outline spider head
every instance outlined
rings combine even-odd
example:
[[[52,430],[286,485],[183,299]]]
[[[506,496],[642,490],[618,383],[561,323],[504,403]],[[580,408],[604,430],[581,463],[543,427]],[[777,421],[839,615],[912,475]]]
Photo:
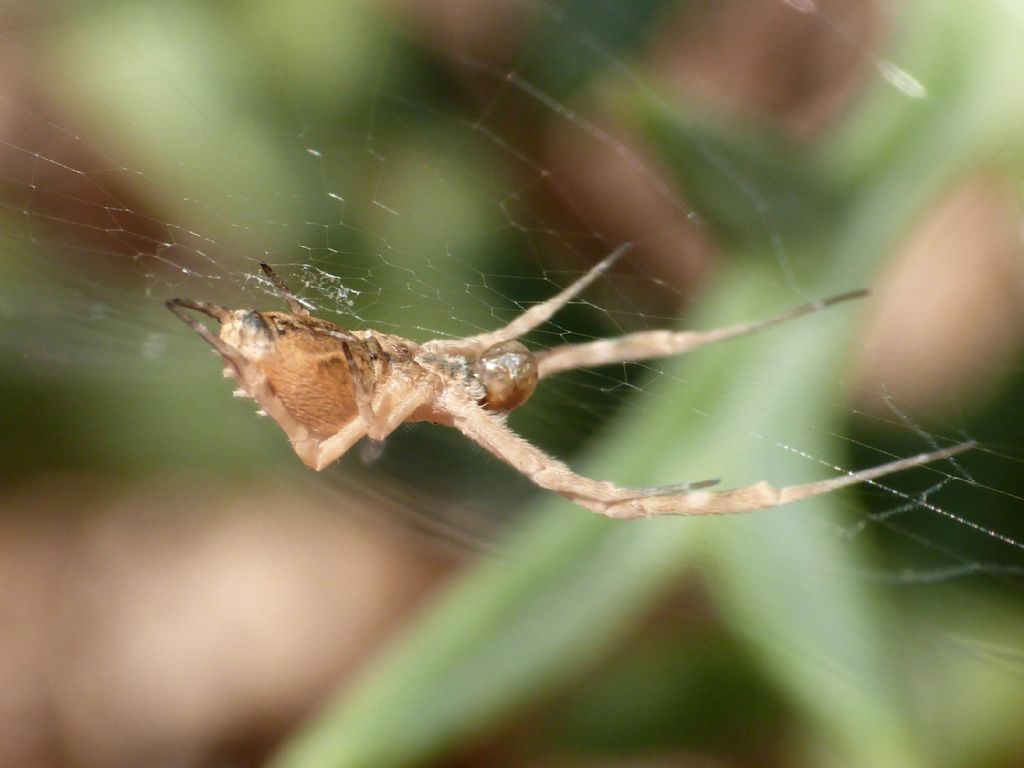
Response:
[[[510,340],[496,344],[485,350],[472,366],[472,372],[483,386],[485,394],[480,403],[489,410],[498,411],[509,411],[525,403],[535,390],[538,380],[538,367],[534,356],[521,342]]]
[[[225,343],[246,357],[252,359],[261,357],[272,349],[276,338],[275,332],[262,317],[261,313],[251,310],[231,310],[216,304],[185,299],[170,299],[166,304],[172,312],[187,324],[223,355],[227,350],[221,345]],[[216,319],[221,326],[219,338],[183,310],[187,309],[197,311]]]

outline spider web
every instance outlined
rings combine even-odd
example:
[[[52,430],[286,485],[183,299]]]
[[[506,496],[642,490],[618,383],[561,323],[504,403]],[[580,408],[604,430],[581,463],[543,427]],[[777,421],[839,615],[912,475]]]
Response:
[[[508,2],[474,14],[462,5],[262,4],[228,6],[109,3],[82,10],[25,10],[6,21],[2,143],[4,278],[0,286],[6,413],[14,419],[4,450],[7,478],[68,466],[100,471],[210,468],[241,474],[297,464],[274,425],[251,418],[247,404],[225,405],[228,392],[207,352],[161,306],[175,295],[241,307],[277,308],[280,302],[258,267],[268,261],[318,315],[350,328],[369,327],[419,340],[492,330],[558,290],[623,241],[635,244],[625,263],[526,340],[535,348],[676,325],[734,261],[757,261],[751,282],[774,312],[820,297],[819,264],[794,243],[790,221],[818,217],[817,202],[760,182],[767,173],[699,134],[683,161],[623,117],[636,99],[719,99],[728,118],[768,117],[792,137],[807,140],[827,130],[860,90],[881,89],[891,99],[932,103],[934,83],[879,53],[877,24],[843,3],[771,2],[756,12],[737,4]],[[896,321],[868,338],[860,309],[837,308],[748,340],[755,346],[829,337],[862,363],[812,368],[783,356],[758,371],[757,388],[709,393],[680,419],[682,436],[723,410],[734,411],[743,441],[819,478],[972,438],[980,447],[958,460],[842,498],[843,518],[810,520],[853,548],[869,536],[879,553],[859,577],[893,589],[935,585],[974,588],[1019,600],[1024,576],[1020,422],[1020,322],[1001,326],[1006,342],[940,368],[964,393],[930,401],[926,385],[912,386],[914,365],[883,366],[902,351],[923,365],[939,352],[925,331],[911,352],[903,341],[946,297],[923,283],[914,296],[881,287]],[[536,490],[451,430],[414,425],[344,461],[309,485],[359,488],[448,528],[451,534],[487,532],[513,508],[536,502]],[[512,426],[573,465],[603,448],[611,421],[659,413],[676,385],[696,378],[704,352],[682,366],[667,360],[581,371],[548,381]],[[736,209],[764,213],[736,248],[718,234],[722,223],[679,185],[678,167],[714,167],[736,194]],[[734,59],[742,46],[782,32],[827,50],[821,72],[797,74],[782,67],[758,77]],[[748,426],[777,402],[771,392],[830,391],[827,420],[787,411],[770,433]],[[723,476],[729,486],[790,477],[730,468],[711,447],[707,460],[659,483]],[[996,300],[978,288],[962,298],[967,316]],[[731,304],[724,322],[755,319],[766,311]],[[901,262],[892,254],[876,271],[898,287]],[[957,281],[963,261],[941,266]],[[821,453],[824,438],[846,454]]]

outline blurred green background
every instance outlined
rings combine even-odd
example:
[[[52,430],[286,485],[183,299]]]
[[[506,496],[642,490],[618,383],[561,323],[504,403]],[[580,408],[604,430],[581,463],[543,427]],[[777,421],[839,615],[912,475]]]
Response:
[[[899,4],[719,2],[304,2],[108,3],[6,9],[0,279],[0,474],[7,513],[1,538],[9,584],[44,584],[56,621],[24,585],[12,591],[8,612],[22,637],[66,638],[35,659],[47,681],[35,741],[0,756],[10,764],[109,765],[148,761],[295,766],[504,765],[674,765],[1009,766],[1024,763],[1021,416],[1019,196],[1024,128],[1022,10],[1015,2],[915,0]],[[511,425],[585,474],[637,486],[721,476],[725,484],[805,482],[973,437],[981,447],[955,462],[886,479],[883,485],[740,518],[607,522],[542,493],[451,431],[426,427],[396,432],[378,458],[353,455],[315,479],[300,467],[277,429],[231,398],[208,351],[161,308],[171,295],[265,308],[276,300],[256,274],[266,259],[331,321],[424,339],[490,329],[559,289],[622,240],[637,244],[626,265],[527,340],[536,347],[675,324],[703,328],[769,315],[806,300],[882,282],[900,249],[951,194],[977,184],[1009,198],[1007,270],[981,259],[935,260],[916,273],[916,294],[952,283],[967,313],[940,291],[928,305],[889,293],[903,315],[868,342],[856,336],[867,310],[845,308],[680,360],[572,374],[544,386]],[[175,516],[239,507],[248,492],[285,499],[272,510],[290,537],[292,507],[327,509],[328,528],[358,509],[474,540],[456,563],[399,534],[351,540],[405,564],[410,602],[379,600],[390,619],[372,632],[358,607],[379,597],[355,543],[345,553],[368,579],[294,578],[300,600],[352,607],[315,645],[287,608],[239,600],[228,562],[224,598],[243,618],[223,647],[134,584],[130,566],[116,584],[164,618],[158,635],[182,633],[189,661],[178,665],[152,637],[113,642],[111,613],[66,585],[93,584],[107,554],[155,567],[192,556],[174,548]],[[885,409],[885,374],[852,363],[908,327],[942,363],[945,400],[896,392]],[[136,689],[149,690],[161,720],[160,667],[192,680],[204,706],[184,706],[179,730],[128,716]],[[942,319],[980,314],[992,307],[1008,340],[972,362]],[[290,654],[254,653],[236,688],[203,683],[203,670],[229,663],[235,648],[276,648],[274,631],[291,638]],[[70,576],[22,544],[24,530],[43,531],[32,541],[91,542]],[[133,529],[131,509],[162,508],[149,551],[102,532],[95,520]],[[268,709],[261,675],[271,666],[292,681],[291,658],[314,680]],[[206,579],[185,580],[162,576],[203,614]],[[329,636],[367,638],[341,674]],[[129,647],[139,654],[125,686],[108,684]],[[1002,293],[978,289],[971,270],[987,274]],[[15,686],[7,712],[28,709]],[[65,692],[86,680],[89,697]]]

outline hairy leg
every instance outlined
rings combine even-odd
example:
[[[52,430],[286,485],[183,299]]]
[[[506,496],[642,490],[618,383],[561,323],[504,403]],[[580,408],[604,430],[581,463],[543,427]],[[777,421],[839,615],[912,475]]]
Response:
[[[625,243],[617,248],[610,254],[562,291],[540,304],[535,305],[521,314],[501,329],[456,340],[437,340],[425,343],[423,349],[442,354],[452,354],[476,356],[495,344],[520,337],[548,320],[566,304],[604,273],[624,254],[631,248],[631,244]]]
[[[352,337],[340,337],[339,342],[349,370],[350,376],[354,384],[356,407],[362,421],[367,425],[373,425],[376,420],[373,404],[373,394],[370,383],[364,378],[363,372],[356,362],[351,346]]]
[[[331,437],[321,440],[310,438],[298,441],[292,440],[292,447],[301,460],[308,466],[317,471],[322,470],[345,454],[350,448],[367,434],[367,425],[360,416],[356,416],[353,420]]]
[[[596,510],[610,517],[623,519],[664,515],[714,515],[739,513],[780,506],[822,495],[864,482],[870,483],[883,476],[949,458],[977,446],[973,440],[942,449],[886,463],[860,471],[854,471],[822,481],[779,487],[763,482],[732,490],[711,492],[701,491],[673,497],[651,497],[615,503]]]
[[[411,388],[406,384],[393,379],[381,391],[375,408],[369,411],[372,415],[368,421],[364,416],[362,408],[357,416],[334,435],[323,440],[309,439],[292,442],[293,449],[305,464],[318,471],[323,469],[338,459],[362,438],[367,436],[374,440],[383,440],[401,424],[434,396],[435,388],[430,380],[423,380]]]
[[[771,317],[760,320],[735,324],[708,331],[683,331],[657,330],[634,333],[611,339],[602,339],[586,343],[559,346],[535,353],[540,378],[571,369],[673,356],[687,352],[698,347],[733,338],[744,336],[826,308],[835,304],[865,296],[868,291],[858,290],[803,305]]]
[[[375,440],[383,440],[399,426],[410,418],[415,412],[428,403],[435,397],[439,387],[432,378],[424,378],[414,383],[393,376],[378,394],[374,410],[376,414],[367,431],[368,436]]]
[[[632,488],[622,487],[610,482],[590,479],[577,474],[561,461],[549,455],[508,428],[502,415],[486,411],[474,402],[448,390],[438,404],[451,414],[453,426],[496,456],[524,474],[541,487],[554,491],[596,511],[602,511],[588,505],[588,501],[598,504],[610,504],[644,498],[672,496],[717,484],[717,479],[650,487]]]
[[[718,491],[701,490],[704,484],[669,486],[654,488],[625,488],[606,481],[596,481],[574,473],[567,465],[545,453],[508,429],[500,417],[485,411],[469,401],[454,398],[446,403],[452,412],[454,426],[496,456],[520,471],[541,487],[558,493],[588,509],[612,518],[637,518],[658,515],[693,515],[732,514],[779,506],[820,495],[862,482],[870,482],[885,475],[953,456],[972,447],[974,443],[965,443],[817,482],[778,488],[765,481],[734,490]]]
[[[301,302],[298,298],[287,286],[268,264],[262,262],[260,266],[265,275],[271,282],[285,300],[293,314],[301,316],[309,316],[310,312]]]

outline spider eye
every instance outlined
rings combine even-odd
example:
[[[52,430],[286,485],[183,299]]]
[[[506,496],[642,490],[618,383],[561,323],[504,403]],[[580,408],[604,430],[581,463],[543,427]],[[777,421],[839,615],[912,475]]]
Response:
[[[487,349],[473,365],[473,372],[484,388],[485,394],[481,401],[481,405],[490,410],[501,411],[509,411],[523,404],[533,392],[538,380],[538,368],[533,354],[520,342],[512,340],[499,343]]]

